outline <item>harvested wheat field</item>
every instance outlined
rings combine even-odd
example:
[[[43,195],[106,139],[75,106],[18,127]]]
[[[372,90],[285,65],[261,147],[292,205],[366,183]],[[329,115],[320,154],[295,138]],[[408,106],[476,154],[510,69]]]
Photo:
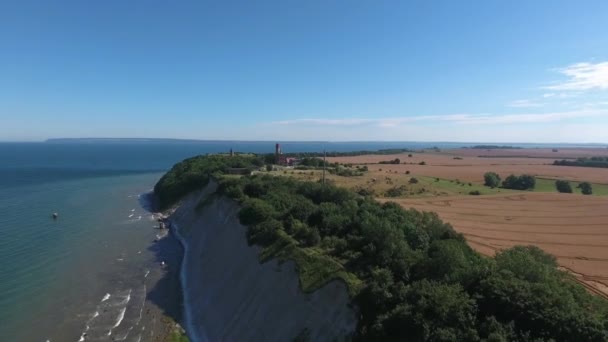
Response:
[[[584,181],[602,184],[608,184],[608,168],[598,168],[552,165],[553,161],[562,157],[551,159],[536,157],[487,157],[463,156],[458,152],[483,151],[462,149],[464,150],[447,150],[441,153],[430,152],[414,153],[409,158],[408,153],[389,155],[372,155],[337,157],[327,158],[329,162],[358,165],[366,164],[373,171],[383,170],[398,173],[404,173],[409,170],[412,175],[421,176],[436,177],[446,179],[456,179],[468,182],[483,182],[483,176],[485,172],[492,171],[498,173],[503,179],[512,174],[528,174],[543,178],[560,179],[575,181]],[[563,153],[573,157],[590,155],[589,153],[598,154],[605,151],[583,152],[573,149]],[[528,153],[528,149],[521,150],[490,150],[494,153],[508,153],[512,151],[519,153]],[[400,160],[401,164],[377,164],[382,161],[394,160],[396,157]],[[541,153],[551,153],[543,150],[530,155],[542,155]],[[425,165],[420,165],[423,161]]]
[[[574,274],[590,291],[608,297],[608,197],[595,197],[571,194],[535,193],[480,196],[454,196],[438,198],[400,199],[389,199],[407,208],[437,212],[443,220],[452,224],[455,229],[463,234],[471,246],[483,254],[492,255],[497,251],[517,245],[535,245],[556,256],[560,265]]]

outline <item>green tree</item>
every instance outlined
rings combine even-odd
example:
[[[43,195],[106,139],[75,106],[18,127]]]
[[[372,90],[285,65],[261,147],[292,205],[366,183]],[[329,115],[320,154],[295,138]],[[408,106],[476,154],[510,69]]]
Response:
[[[572,193],[573,191],[570,182],[565,180],[557,180],[555,183],[556,188],[558,192],[563,193]]]
[[[498,187],[500,184],[501,179],[499,175],[497,173],[493,172],[486,172],[484,175],[484,185],[493,188]]]
[[[502,184],[504,188],[509,189],[519,190],[523,190],[534,189],[536,181],[534,176],[528,175],[514,176],[516,175],[510,175],[504,180]]]
[[[592,193],[592,185],[588,182],[583,182],[578,185],[578,188],[582,189],[581,190],[582,194],[587,195],[591,195]]]

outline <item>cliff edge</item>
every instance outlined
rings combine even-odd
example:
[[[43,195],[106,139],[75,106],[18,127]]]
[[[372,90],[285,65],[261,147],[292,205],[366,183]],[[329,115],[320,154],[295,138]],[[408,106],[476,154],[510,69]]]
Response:
[[[261,264],[259,260],[260,247],[248,245],[246,236],[247,228],[240,224],[238,216],[239,206],[233,200],[215,195],[217,185],[213,181],[202,190],[187,196],[170,217],[175,233],[184,246],[185,253],[181,271],[181,281],[184,294],[186,326],[191,339],[195,341],[291,341],[298,336],[304,340],[321,341],[347,340],[356,331],[357,321],[355,312],[350,305],[350,299],[345,284],[339,281],[333,281],[311,293],[304,293],[300,288],[297,270],[293,262],[279,263],[276,259]]]

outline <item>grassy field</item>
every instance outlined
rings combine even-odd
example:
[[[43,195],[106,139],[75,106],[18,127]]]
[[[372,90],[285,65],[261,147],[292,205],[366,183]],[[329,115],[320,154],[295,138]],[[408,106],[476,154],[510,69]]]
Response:
[[[534,192],[557,192],[555,185],[555,180],[546,178],[537,178],[535,187]],[[593,195],[598,196],[608,196],[608,185],[602,184],[592,183],[592,187]],[[579,182],[570,181],[571,186],[574,192],[572,193],[581,194],[581,190],[578,188]]]
[[[367,172],[362,176],[344,177],[326,173],[326,179],[340,186],[355,190],[362,188],[373,190],[375,196],[384,197],[387,191],[392,188],[403,186],[407,189],[401,197],[428,197],[458,195],[466,195],[473,191],[479,191],[480,195],[504,194],[513,193],[519,193],[523,191],[500,188],[489,188],[478,182],[471,182],[420,175],[416,175],[392,172],[380,171],[374,170]],[[273,171],[268,174],[293,177],[304,180],[315,181],[321,179],[323,171],[315,170],[291,170]],[[553,193],[557,192],[554,179],[537,177],[534,192],[546,192]],[[592,183],[593,195],[598,196],[608,196],[608,184]],[[579,182],[570,181],[574,192],[580,194]],[[409,182],[411,178],[416,178],[419,182],[413,185]]]

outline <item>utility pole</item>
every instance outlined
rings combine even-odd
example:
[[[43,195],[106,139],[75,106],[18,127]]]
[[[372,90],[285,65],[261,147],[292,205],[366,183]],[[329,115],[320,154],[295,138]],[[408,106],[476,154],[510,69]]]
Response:
[[[325,179],[326,163],[326,150],[324,150],[323,165],[323,169],[322,184],[325,185]]]

